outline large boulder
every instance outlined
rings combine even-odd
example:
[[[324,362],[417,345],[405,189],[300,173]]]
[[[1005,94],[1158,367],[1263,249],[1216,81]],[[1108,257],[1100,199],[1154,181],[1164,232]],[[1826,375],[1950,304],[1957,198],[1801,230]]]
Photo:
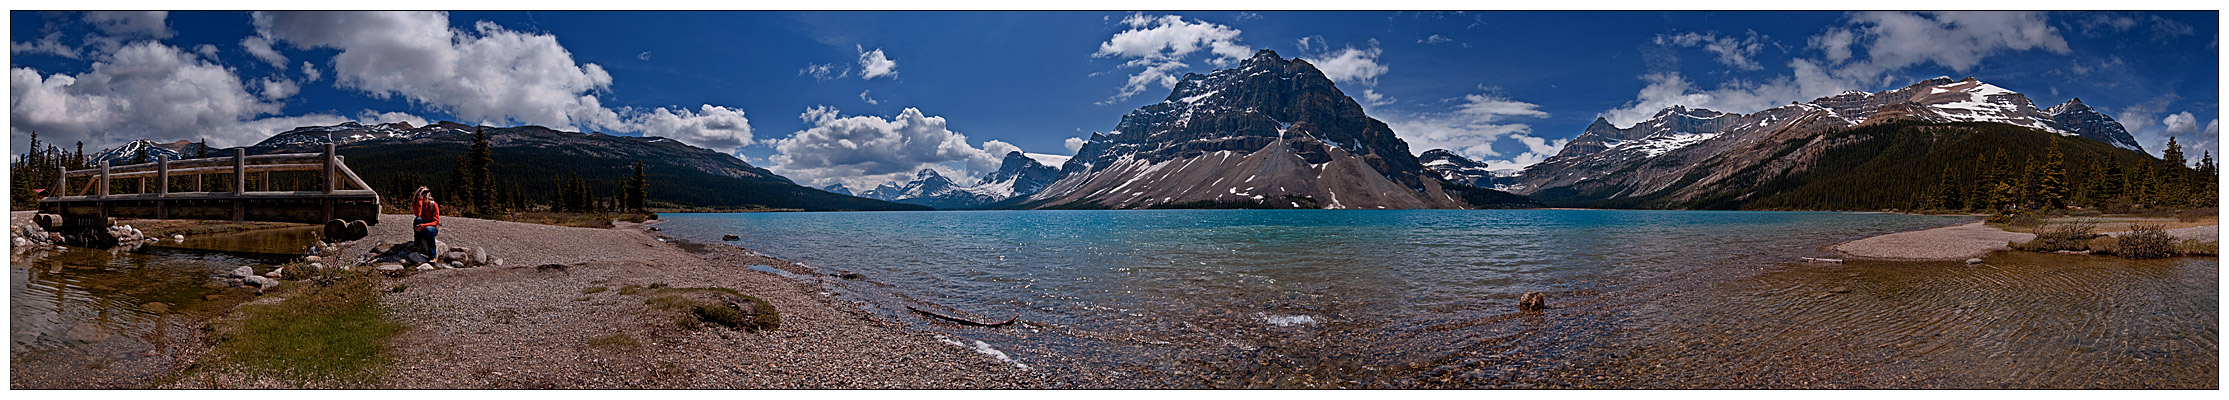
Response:
[[[471,264],[482,265],[488,264],[489,259],[487,253],[483,247],[475,247],[471,253]]]
[[[255,275],[251,266],[242,266],[233,270],[231,273],[232,277],[241,278],[249,277]]]
[[[278,285],[278,281],[273,279],[260,276],[250,276],[243,279],[242,282],[245,285],[254,287],[260,290],[268,289]]]

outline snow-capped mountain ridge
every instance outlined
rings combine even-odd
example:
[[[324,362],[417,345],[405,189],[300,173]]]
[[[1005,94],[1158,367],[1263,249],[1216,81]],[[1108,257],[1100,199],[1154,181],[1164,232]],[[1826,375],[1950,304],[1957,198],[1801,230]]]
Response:
[[[2077,136],[2131,150],[2141,149],[2120,124],[2074,99],[2050,108],[2039,108],[2023,94],[1972,78],[1954,80],[1946,77],[1920,81],[1902,88],[1875,92],[1851,91],[1747,114],[1729,113],[1677,106],[1664,108],[1653,117],[1620,129],[1600,117],[1556,155],[1527,168],[1509,188],[1528,195],[1554,190],[1552,197],[1585,193],[1584,197],[1597,199],[1646,198],[1661,204],[1674,204],[1759,183],[1748,180],[1804,172],[1823,152],[1867,138],[1826,135],[1833,131],[1902,121],[1999,123],[2069,136]]]
[[[112,148],[106,149],[89,157],[88,162],[95,164],[108,163],[113,165],[130,164],[136,162],[154,162],[159,158],[167,158],[171,160],[177,160],[185,158],[183,151],[167,147],[163,144],[146,139],[139,139]],[[196,145],[185,141],[179,141],[168,146],[192,146]]]

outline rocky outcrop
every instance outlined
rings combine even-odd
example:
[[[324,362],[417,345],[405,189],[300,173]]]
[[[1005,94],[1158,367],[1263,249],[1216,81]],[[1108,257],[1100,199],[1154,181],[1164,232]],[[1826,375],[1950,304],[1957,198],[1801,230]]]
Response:
[[[1314,66],[1303,60],[1282,58],[1265,49],[1234,68],[1183,76],[1165,100],[1127,113],[1110,133],[1093,135],[1062,168],[1063,177],[1015,206],[1025,208],[1143,208],[1166,207],[1326,208],[1462,208],[1466,204],[1447,193],[1387,125],[1364,114],[1359,104],[1344,94]]]

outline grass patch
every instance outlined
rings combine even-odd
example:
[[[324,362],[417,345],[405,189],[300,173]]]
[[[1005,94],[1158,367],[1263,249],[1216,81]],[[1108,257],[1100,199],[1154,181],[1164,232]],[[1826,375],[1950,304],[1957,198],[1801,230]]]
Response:
[[[275,305],[242,306],[243,318],[218,329],[219,344],[212,352],[220,362],[268,372],[275,376],[302,381],[324,381],[350,384],[366,382],[375,378],[378,370],[393,361],[389,341],[404,329],[400,324],[390,321],[378,304],[380,294],[369,277],[357,275],[326,285],[288,285],[288,298]]]
[[[676,312],[675,320],[677,325],[687,329],[697,329],[707,323],[739,329],[758,330],[774,330],[780,326],[780,314],[768,301],[725,288],[658,288],[644,291],[649,296],[644,302],[655,309]]]
[[[609,290],[607,287],[599,286],[581,289],[580,293],[585,294],[591,294],[603,292]]]

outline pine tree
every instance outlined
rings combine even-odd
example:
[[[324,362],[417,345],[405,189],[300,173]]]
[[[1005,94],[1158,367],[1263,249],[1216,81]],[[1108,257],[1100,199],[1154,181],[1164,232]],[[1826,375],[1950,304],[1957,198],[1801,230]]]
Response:
[[[628,183],[624,195],[626,209],[637,211],[645,209],[647,190],[647,184],[644,172],[644,164],[638,160],[634,166],[634,172]]]
[[[466,183],[470,186],[471,205],[483,212],[494,212],[496,207],[493,184],[489,179],[492,160],[488,136],[482,128],[475,128],[475,140],[469,149],[467,156],[468,163],[465,167],[469,175]]]
[[[470,193],[474,184],[471,180],[472,176],[469,169],[469,155],[460,155],[449,178],[447,188],[442,195],[447,196],[443,199],[453,204],[444,204],[445,208],[459,210],[470,210],[474,206],[471,202],[474,198]]]
[[[2050,141],[2045,159],[2034,176],[2037,201],[2038,206],[2048,209],[2061,209],[2067,202],[2067,194],[2068,190],[2067,175],[2058,139],[2054,138]]]
[[[2122,197],[2126,188],[2126,181],[2125,174],[2119,163],[2108,160],[2100,162],[2104,165],[2099,170],[2097,177],[2092,180],[2093,186],[2089,191],[2090,200],[2093,204],[2102,206]]]
[[[207,143],[206,138],[201,138],[197,151],[195,158],[208,158],[209,147]]]
[[[2163,159],[2178,167],[2187,168],[2183,152],[2181,147],[2177,142],[2176,138],[2171,136],[2163,153]]]

